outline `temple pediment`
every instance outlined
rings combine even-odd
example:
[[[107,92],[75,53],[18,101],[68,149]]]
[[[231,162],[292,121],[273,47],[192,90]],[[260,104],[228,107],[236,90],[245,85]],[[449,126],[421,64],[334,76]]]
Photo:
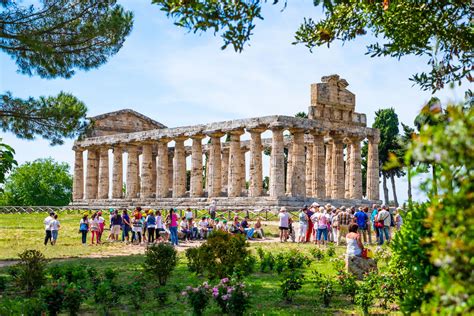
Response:
[[[142,114],[130,109],[122,109],[124,110],[115,111],[88,118],[91,122],[91,128],[88,132],[88,137],[104,136],[125,133],[139,132],[144,131],[166,128],[166,126]]]

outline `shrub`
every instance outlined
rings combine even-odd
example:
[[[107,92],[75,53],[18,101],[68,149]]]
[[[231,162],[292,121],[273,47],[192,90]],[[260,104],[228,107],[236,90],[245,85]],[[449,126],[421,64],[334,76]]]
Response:
[[[248,275],[254,272],[255,270],[256,261],[257,261],[256,257],[249,254],[246,258],[242,263],[241,265],[236,266],[236,267],[232,276],[238,279],[240,279],[244,276]]]
[[[176,266],[178,261],[177,252],[175,248],[171,245],[166,243],[158,243],[148,247],[145,253],[145,258],[144,267],[147,272],[157,277],[160,285],[165,285],[169,277]]]
[[[79,286],[74,283],[70,283],[67,287],[64,293],[63,306],[69,313],[71,316],[77,315],[80,307],[85,298],[85,290],[83,289]]]
[[[249,298],[249,294],[245,290],[245,284],[238,282],[232,282],[227,278],[223,278],[217,285],[213,287],[212,291],[212,295],[221,309],[222,313],[230,313],[239,316],[243,315],[250,304]]]
[[[209,302],[210,295],[209,290],[210,288],[207,282],[205,282],[196,288],[189,286],[181,294],[186,297],[189,304],[192,308],[194,314],[199,316],[202,315],[204,310],[207,306]]]
[[[339,271],[345,271],[345,263],[343,259],[337,258],[332,258],[330,261],[332,262],[334,269],[334,270]]]
[[[320,291],[324,306],[329,306],[332,297],[334,293],[334,283],[330,278],[326,277],[322,280],[321,284]]]
[[[351,296],[350,297],[353,304],[354,300],[358,286],[356,281],[356,277],[354,275],[347,273],[343,271],[338,271],[337,275],[337,279],[340,286],[343,294]]]
[[[324,279],[324,275],[321,273],[317,271],[312,271],[312,280],[314,283],[316,288],[320,288],[322,286]]]
[[[0,315],[18,315],[31,316],[44,315],[46,308],[43,303],[42,299],[36,298],[22,299],[15,299],[3,298],[0,301]]]
[[[8,283],[8,278],[6,276],[2,275],[0,275],[0,293],[4,292],[7,287]]]
[[[326,251],[326,255],[329,257],[334,257],[336,254],[336,250],[334,245],[332,244],[330,244],[327,249]]]
[[[280,274],[284,271],[288,270],[292,271],[303,268],[305,266],[309,265],[311,262],[309,258],[301,253],[293,249],[289,252],[283,253],[278,254],[275,258],[275,262],[274,266],[278,274]]]
[[[280,287],[281,289],[282,296],[285,300],[287,303],[292,302],[294,296],[296,292],[297,291],[301,289],[305,279],[304,274],[298,271],[293,270],[286,273],[283,279]]]
[[[324,251],[323,251],[319,248],[311,248],[310,252],[311,254],[316,260],[320,261],[324,259],[325,255]]]
[[[20,254],[19,253],[20,262],[11,269],[9,271],[13,277],[17,287],[25,291],[27,295],[31,295],[34,291],[40,288],[45,282],[45,271],[46,265],[48,261],[40,251],[36,250],[26,250]]]
[[[260,271],[264,273],[267,267],[269,271],[273,271],[275,264],[275,258],[271,252],[265,252],[261,257],[259,253],[260,261]]]
[[[108,279],[100,278],[94,292],[94,298],[95,302],[101,306],[103,312],[108,315],[109,306],[113,306],[117,304],[123,291],[122,287],[118,285],[112,280]]]
[[[374,300],[376,296],[374,286],[376,283],[376,279],[377,275],[375,273],[371,273],[366,276],[363,282],[361,282],[356,291],[356,296],[355,294],[354,300],[356,304],[361,310],[364,315],[369,315],[369,308],[371,307]]]
[[[41,288],[40,292],[40,296],[43,300],[47,308],[49,315],[55,316],[60,312],[63,307],[64,294],[67,286],[65,280],[61,279],[51,283]]]
[[[132,276],[131,281],[131,282],[127,284],[127,293],[134,293],[128,297],[131,305],[133,306],[135,310],[139,310],[141,306],[142,301],[136,298],[143,298],[146,293],[146,289],[147,289],[143,274],[141,274],[137,273]]]
[[[214,231],[200,247],[194,248],[195,250],[191,250],[192,248],[186,250],[186,255],[188,259],[188,267],[190,271],[205,273],[211,279],[228,277],[232,276],[235,270],[247,272],[245,268],[247,258],[250,254],[247,248],[248,244],[243,235],[232,235],[228,233],[220,231]]]
[[[89,280],[90,276],[97,273],[95,269],[90,267],[86,267],[82,265],[64,264],[60,265],[55,265],[49,268],[49,273],[53,279],[57,280],[61,278],[65,279],[69,283],[83,284],[83,281]]]
[[[168,300],[168,292],[165,287],[159,286],[154,288],[153,293],[154,296],[160,305],[162,306],[166,304]]]

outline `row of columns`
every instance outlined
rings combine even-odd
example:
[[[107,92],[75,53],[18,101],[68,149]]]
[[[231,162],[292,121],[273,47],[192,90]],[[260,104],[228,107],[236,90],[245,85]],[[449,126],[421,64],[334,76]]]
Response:
[[[305,143],[305,129],[290,129],[293,141],[288,149],[287,176],[285,182],[284,126],[270,126],[272,133],[272,147],[270,161],[270,172],[269,195],[273,197],[289,196],[302,197],[309,196],[322,199],[362,199],[361,149],[361,136],[349,136],[336,132],[330,133],[331,140],[325,143],[324,137],[327,133],[323,131],[311,131],[313,143]],[[186,193],[186,156],[184,142],[188,137],[183,136],[170,139],[164,138],[154,142],[149,141],[140,144],[142,151],[142,160],[139,166],[139,154],[137,145],[127,145],[113,147],[112,199],[123,199],[123,158],[124,148],[128,153],[126,180],[126,198],[167,198],[171,187],[173,198],[183,197]],[[240,138],[245,130],[239,129],[230,133],[230,144],[228,149],[222,149],[221,142],[222,132],[209,133],[210,141],[206,174],[208,197],[219,197],[223,191],[230,197],[240,197],[245,187],[245,152],[242,151]],[[83,148],[76,149],[75,158],[73,196],[74,200],[89,199],[109,199],[109,165],[108,148],[87,148],[87,163],[85,193],[83,174]],[[250,151],[249,197],[263,196],[262,153],[263,149],[261,135],[266,128],[248,130],[251,136]],[[203,173],[202,140],[206,135],[192,135],[190,197],[200,197],[204,195],[203,182]],[[367,200],[378,200],[379,192],[378,137],[369,137],[367,179]],[[168,144],[171,140],[175,141],[174,155],[170,157],[168,153]],[[346,145],[346,161],[344,161],[344,140],[348,141]],[[154,143],[157,148],[156,157],[153,153]]]

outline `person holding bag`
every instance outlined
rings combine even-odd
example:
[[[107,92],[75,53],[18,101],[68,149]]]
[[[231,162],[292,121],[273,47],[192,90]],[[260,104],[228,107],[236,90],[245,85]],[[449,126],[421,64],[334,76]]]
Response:
[[[80,233],[82,234],[82,243],[85,247],[87,244],[87,235],[89,228],[89,224],[88,215],[86,214],[85,213],[82,219],[81,218],[79,232]]]

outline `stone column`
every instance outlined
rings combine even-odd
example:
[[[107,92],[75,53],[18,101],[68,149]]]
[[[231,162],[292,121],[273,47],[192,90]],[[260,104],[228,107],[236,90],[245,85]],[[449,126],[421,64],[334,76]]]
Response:
[[[173,163],[173,191],[172,196],[173,198],[182,197],[186,194],[186,158],[185,153],[184,142],[188,137],[178,137],[173,140],[175,140],[175,147]]]
[[[283,128],[279,126],[269,126],[272,131],[272,146],[271,155],[270,178],[270,196],[274,197],[285,196],[284,167],[284,149],[283,132]]]
[[[332,199],[343,199],[345,191],[344,182],[344,159],[343,152],[344,148],[343,139],[343,134],[335,133],[331,135],[333,141],[332,164],[332,196],[331,194]]]
[[[306,193],[305,178],[305,170],[306,172],[305,163],[304,133],[304,129],[292,129],[291,131],[293,135],[292,160],[292,188],[291,195],[295,197],[305,197]]]
[[[325,155],[324,134],[319,131],[315,131],[312,133],[313,137],[313,166],[312,179],[313,197],[321,199],[326,199],[326,187],[325,183],[326,179],[325,168]]]
[[[169,141],[168,139],[160,139],[157,144],[157,170],[156,193],[156,198],[164,198],[168,196],[169,190],[169,178],[168,165],[169,167],[168,158],[168,147],[167,145]]]
[[[142,144],[142,151],[141,172],[141,176],[140,181],[141,179],[140,192],[140,198],[144,199],[145,198],[149,198],[153,197],[153,192],[155,188],[152,185],[152,177],[153,179],[152,170],[152,161],[153,157],[152,148],[152,144],[148,142]]]
[[[173,177],[174,171],[173,173],[174,165],[173,167],[174,153],[174,147],[173,150],[169,150],[168,148],[168,185],[169,183],[168,192],[173,190]],[[170,193],[166,194],[169,195],[169,194]],[[172,196],[172,191],[171,194]]]
[[[83,157],[83,149],[81,148],[73,148],[75,151],[74,177],[73,186],[73,199],[74,201],[78,200],[82,200],[84,196],[84,180]]]
[[[361,160],[361,145],[360,147],[361,137],[352,137],[351,140],[352,145],[351,146],[351,153],[350,168],[351,172],[350,177],[350,199],[362,199],[362,183]]]
[[[202,140],[204,137],[204,135],[196,135],[192,137],[192,145],[191,172],[190,195],[192,197],[201,197],[203,194],[203,161],[202,144]]]
[[[129,145],[127,149],[128,155],[127,168],[126,191],[126,197],[130,199],[136,198],[139,192],[139,174],[138,165],[139,161],[138,154],[138,148],[134,145]]]
[[[156,165],[157,161],[157,156],[154,152],[152,155],[152,185],[151,183],[152,191],[152,197],[155,197],[156,195],[156,189],[157,173],[157,169]]]
[[[123,149],[119,146],[115,146],[113,149],[113,171],[112,180],[112,199],[119,199],[123,198]]]
[[[332,165],[332,161],[333,143],[331,139],[326,145],[325,148],[325,153],[326,157],[325,158],[326,162],[325,167],[325,173],[326,177],[325,180],[325,184],[326,198],[331,198],[332,194],[332,178],[333,174]]]
[[[109,195],[109,164],[108,149],[107,147],[103,147],[99,149],[99,177],[98,194],[98,198],[101,199],[108,199]]]
[[[216,132],[209,135],[211,138],[210,150],[209,165],[209,170],[208,177],[209,175],[208,197],[219,197],[221,193],[221,145],[220,138],[225,134],[220,132]]]
[[[262,196],[263,192],[263,182],[262,159],[262,151],[263,149],[261,137],[261,133],[265,131],[265,129],[253,129],[249,130],[251,135],[250,150],[250,173],[249,196],[254,197]]]
[[[98,152],[96,148],[88,148],[87,153],[87,159],[86,182],[86,191],[85,198],[89,200],[97,198],[98,190]]]
[[[241,171],[240,175],[241,175],[240,181],[241,189],[241,194],[243,194],[246,190],[246,155],[247,149],[243,147],[241,149],[241,158],[240,162],[241,166]]]
[[[223,193],[228,191],[228,185],[229,179],[228,181],[229,171],[229,165],[230,149],[228,148],[222,148],[222,175],[221,173],[222,180],[222,184],[221,184]]]
[[[290,143],[287,149],[288,154],[287,155],[286,174],[286,195],[291,195],[292,187],[292,160],[293,162],[292,153],[292,143]]]
[[[210,180],[209,175],[209,165],[210,151],[208,148],[207,151],[205,151],[205,155],[206,159],[205,160],[205,176],[206,174],[205,181],[205,191],[208,192],[209,192],[209,184]],[[209,148],[210,146],[207,147]]]
[[[351,162],[352,158],[351,157],[352,149],[352,145],[349,140],[346,143],[346,157],[344,167],[345,165],[345,180],[344,185],[345,183],[345,189],[344,198],[346,199],[350,199],[351,193],[350,195],[351,185],[351,172],[352,174],[351,167]]]
[[[379,163],[378,146],[380,139],[378,129],[374,136],[368,136],[368,146],[367,169],[367,200],[379,200]]]
[[[241,182],[242,178],[242,153],[241,149],[240,136],[245,132],[242,130],[237,130],[230,132],[230,148],[229,152],[228,185],[228,197],[237,197],[241,195],[241,190],[242,186]]]
[[[312,180],[313,168],[313,144],[306,144],[306,161],[305,180],[306,192],[306,196],[311,197],[313,196],[313,184]]]

